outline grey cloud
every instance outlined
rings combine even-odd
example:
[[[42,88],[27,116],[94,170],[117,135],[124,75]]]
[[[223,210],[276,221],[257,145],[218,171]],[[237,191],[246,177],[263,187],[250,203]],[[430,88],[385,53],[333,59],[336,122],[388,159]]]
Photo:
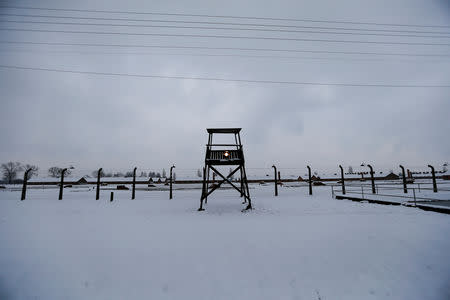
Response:
[[[127,168],[132,164],[160,168],[174,162],[187,168],[197,168],[202,162],[207,127],[243,127],[243,135],[249,164],[256,167],[269,166],[275,161],[283,166],[303,167],[307,162],[325,168],[333,168],[340,163],[355,164],[367,160],[389,169],[401,162],[425,166],[431,159],[440,163],[450,159],[449,89],[424,89],[358,88],[323,86],[294,86],[164,79],[116,77],[9,70],[0,69],[1,104],[0,119],[1,161],[25,161],[40,164],[43,168],[54,164],[72,162],[86,168],[99,164],[116,168]],[[2,52],[0,63],[5,64],[111,72],[294,81],[414,84],[448,84],[450,76],[449,60],[445,58],[428,61],[405,58],[390,60],[375,58],[371,61],[312,60],[304,57],[323,57],[319,55],[300,55],[306,59],[260,59],[254,58],[158,55],[134,55]],[[373,21],[389,23],[432,23],[449,24],[449,15],[442,9],[443,1],[376,1],[364,4],[360,1],[323,1],[307,3],[295,1],[249,2],[232,1],[214,3],[209,1],[177,2],[158,1],[108,2],[108,9],[181,12]],[[186,44],[210,46],[293,48],[359,51],[445,53],[449,47],[407,47],[379,45],[368,46],[360,45],[251,41],[122,37],[94,37],[1,32],[1,39],[151,44]],[[38,5],[89,8],[104,8],[106,2],[98,1],[61,2],[41,1]],[[131,52],[177,52],[172,50],[140,50]],[[81,50],[75,47],[58,50]],[[343,56],[327,55],[333,59]],[[12,49],[30,49],[25,46]]]

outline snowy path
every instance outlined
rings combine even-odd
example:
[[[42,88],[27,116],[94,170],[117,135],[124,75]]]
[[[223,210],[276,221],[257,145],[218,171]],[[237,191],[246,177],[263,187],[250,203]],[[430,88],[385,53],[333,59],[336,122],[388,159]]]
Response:
[[[65,192],[64,201],[57,201],[57,190],[30,190],[25,201],[19,202],[20,192],[0,191],[0,299],[299,299],[450,299],[450,216],[404,207],[386,206],[331,199],[330,187],[315,187],[313,197],[307,196],[307,188],[281,188],[279,198],[273,197],[273,186],[256,187],[250,191],[254,201],[255,210],[242,214],[240,200],[232,190],[219,191],[210,198],[205,212],[197,212],[200,190],[174,191],[174,200],[167,200],[167,192],[137,192],[137,200],[129,201],[130,191],[116,191],[114,203],[108,203],[109,192],[103,191],[101,201],[94,201],[94,191]]]

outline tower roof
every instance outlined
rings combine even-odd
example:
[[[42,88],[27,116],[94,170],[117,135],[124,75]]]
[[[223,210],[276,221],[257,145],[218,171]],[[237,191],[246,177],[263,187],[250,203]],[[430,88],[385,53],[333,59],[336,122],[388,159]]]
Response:
[[[241,130],[241,128],[209,128],[208,127],[207,132],[211,134],[211,133],[228,134],[236,134],[240,132]]]

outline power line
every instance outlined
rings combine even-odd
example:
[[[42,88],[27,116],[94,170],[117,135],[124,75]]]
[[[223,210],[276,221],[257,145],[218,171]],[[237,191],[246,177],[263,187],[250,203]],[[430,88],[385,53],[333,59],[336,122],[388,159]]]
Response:
[[[32,10],[62,11],[69,12],[78,12],[99,13],[122,14],[147,15],[173,16],[190,17],[219,18],[242,19],[263,20],[282,21],[305,22],[327,23],[344,24],[364,25],[387,26],[417,27],[444,28],[450,28],[448,25],[434,25],[412,24],[386,23],[370,22],[348,21],[342,21],[322,19],[311,19],[289,18],[262,17],[248,16],[224,15],[197,14],[175,13],[149,12],[135,11],[104,10],[85,9],[63,8],[35,7],[27,6],[0,6],[0,8]]]
[[[110,35],[146,36],[169,37],[180,37],[203,38],[233,39],[269,40],[298,41],[316,42],[335,43],[345,43],[368,44],[400,45],[414,45],[437,46],[450,46],[450,43],[433,43],[411,42],[399,42],[377,41],[346,40],[324,39],[296,38],[267,37],[247,36],[217,35],[189,34],[178,34],[156,33],[140,33],[118,32],[94,31],[84,31],[62,30],[27,29],[19,28],[0,28],[0,30],[5,31],[37,32],[48,33],[58,33],[81,34]]]
[[[356,58],[334,57],[319,57],[297,56],[288,56],[266,55],[257,55],[235,54],[220,54],[198,53],[177,53],[137,52],[126,52],[84,51],[80,51],[66,50],[68,51],[51,50],[21,49],[4,49],[0,48],[0,52],[9,52],[16,53],[20,52],[37,54],[41,53],[46,54],[76,54],[81,55],[85,54],[104,55],[138,55],[161,56],[181,56],[204,57],[235,57],[244,58],[267,59],[278,59],[291,61],[294,60],[307,60],[330,61],[366,61],[377,62],[384,61],[405,62],[410,63],[415,60],[407,59],[400,59],[391,60],[384,58]],[[436,62],[436,60],[423,60],[423,62]]]
[[[418,34],[443,34],[448,35],[450,32],[428,31],[407,30],[381,29],[355,28],[335,27],[313,26],[296,25],[276,24],[246,23],[221,22],[205,21],[168,20],[156,19],[141,19],[119,18],[90,17],[70,16],[35,15],[33,14],[18,14],[0,13],[0,16],[28,17],[39,18],[60,19],[83,20],[108,21],[144,22],[168,23],[185,24],[219,25],[240,26],[265,27],[294,28],[308,29],[331,30],[354,31],[381,32],[413,33]],[[138,25],[140,24],[130,24],[130,26]]]
[[[0,68],[8,69],[40,71],[77,74],[96,75],[106,76],[125,77],[150,78],[166,79],[189,80],[214,81],[242,83],[250,83],[280,85],[304,85],[327,86],[357,87],[395,88],[450,88],[450,85],[404,85],[382,84],[366,84],[344,83],[327,83],[309,82],[287,81],[260,80],[240,79],[234,79],[214,77],[201,77],[179,76],[151,75],[141,74],[118,73],[83,71],[64,69],[30,67],[7,65],[0,65]]]
[[[170,49],[184,49],[207,50],[219,50],[242,51],[272,52],[301,53],[333,54],[358,55],[396,56],[428,57],[450,57],[450,54],[441,54],[395,53],[372,52],[346,51],[338,51],[316,50],[285,49],[265,48],[256,48],[234,47],[219,47],[197,46],[164,45],[153,45],[131,44],[111,44],[89,43],[76,43],[54,42],[41,42],[19,41],[0,41],[0,44],[15,44],[38,45],[63,46],[76,46],[99,47],[133,48],[147,48]]]
[[[99,23],[64,22],[40,21],[28,21],[6,20],[1,21],[7,23],[32,24],[59,25],[95,26],[122,27],[147,28],[157,28],[180,29],[190,29],[213,30],[249,31],[270,32],[299,33],[316,34],[352,35],[365,36],[376,36],[399,37],[429,38],[450,38],[450,36],[423,35],[413,34],[400,34],[378,33],[367,33],[351,32],[323,31],[301,30],[270,29],[252,28],[242,28],[220,27],[189,26],[164,25],[130,24]]]

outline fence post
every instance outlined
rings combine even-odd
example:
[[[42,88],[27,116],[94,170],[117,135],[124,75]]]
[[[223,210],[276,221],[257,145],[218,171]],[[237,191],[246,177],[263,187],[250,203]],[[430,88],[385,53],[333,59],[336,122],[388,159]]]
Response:
[[[344,177],[344,173],[343,168],[340,164],[339,167],[341,171],[341,178],[342,192],[344,196],[346,193],[345,188]]]
[[[23,185],[22,189],[21,200],[25,200],[26,196],[27,183],[28,177],[29,172],[33,169],[30,168],[26,170],[24,174]]]
[[[405,170],[403,166],[401,165],[398,166],[402,169],[403,185],[404,193],[407,193],[407,189],[406,178]]]
[[[374,172],[372,166],[370,164],[366,165],[370,168],[371,181],[372,187],[372,193],[375,194],[376,194],[374,179]]]
[[[137,168],[136,166],[133,170],[133,175],[132,190],[132,198],[130,199],[134,200],[135,198],[135,192],[136,176],[136,172]]]
[[[65,173],[67,170],[67,168],[64,168],[61,172],[60,190],[59,193],[59,200],[62,200],[63,199],[63,195],[64,181],[64,177]]]
[[[416,203],[416,197],[415,192],[415,188],[413,188],[413,190],[414,202],[415,206],[417,206]]]
[[[364,198],[364,192],[363,185],[361,184],[362,198],[363,200]]]
[[[275,165],[273,165],[272,168],[274,168],[274,175],[275,191],[275,196],[278,196],[278,190],[277,175],[277,169]]]
[[[311,169],[309,165],[307,166],[308,170],[309,186],[309,195],[312,195],[312,186],[311,173]]]
[[[111,192],[110,197],[110,202],[113,202],[114,194],[114,192]]]
[[[433,192],[436,193],[437,193],[437,187],[435,174],[435,170],[433,166],[429,165],[428,166],[430,169],[431,167],[432,173],[433,188]]]
[[[334,187],[335,186],[331,185],[332,194],[332,198],[334,198]]]
[[[100,186],[100,180],[102,169],[103,168],[99,168],[98,172],[97,181],[96,197],[96,200],[99,200]]]
[[[170,169],[170,190],[169,199],[172,199],[173,197],[172,190],[173,176],[172,178],[173,171],[172,171],[175,166],[173,165]]]

